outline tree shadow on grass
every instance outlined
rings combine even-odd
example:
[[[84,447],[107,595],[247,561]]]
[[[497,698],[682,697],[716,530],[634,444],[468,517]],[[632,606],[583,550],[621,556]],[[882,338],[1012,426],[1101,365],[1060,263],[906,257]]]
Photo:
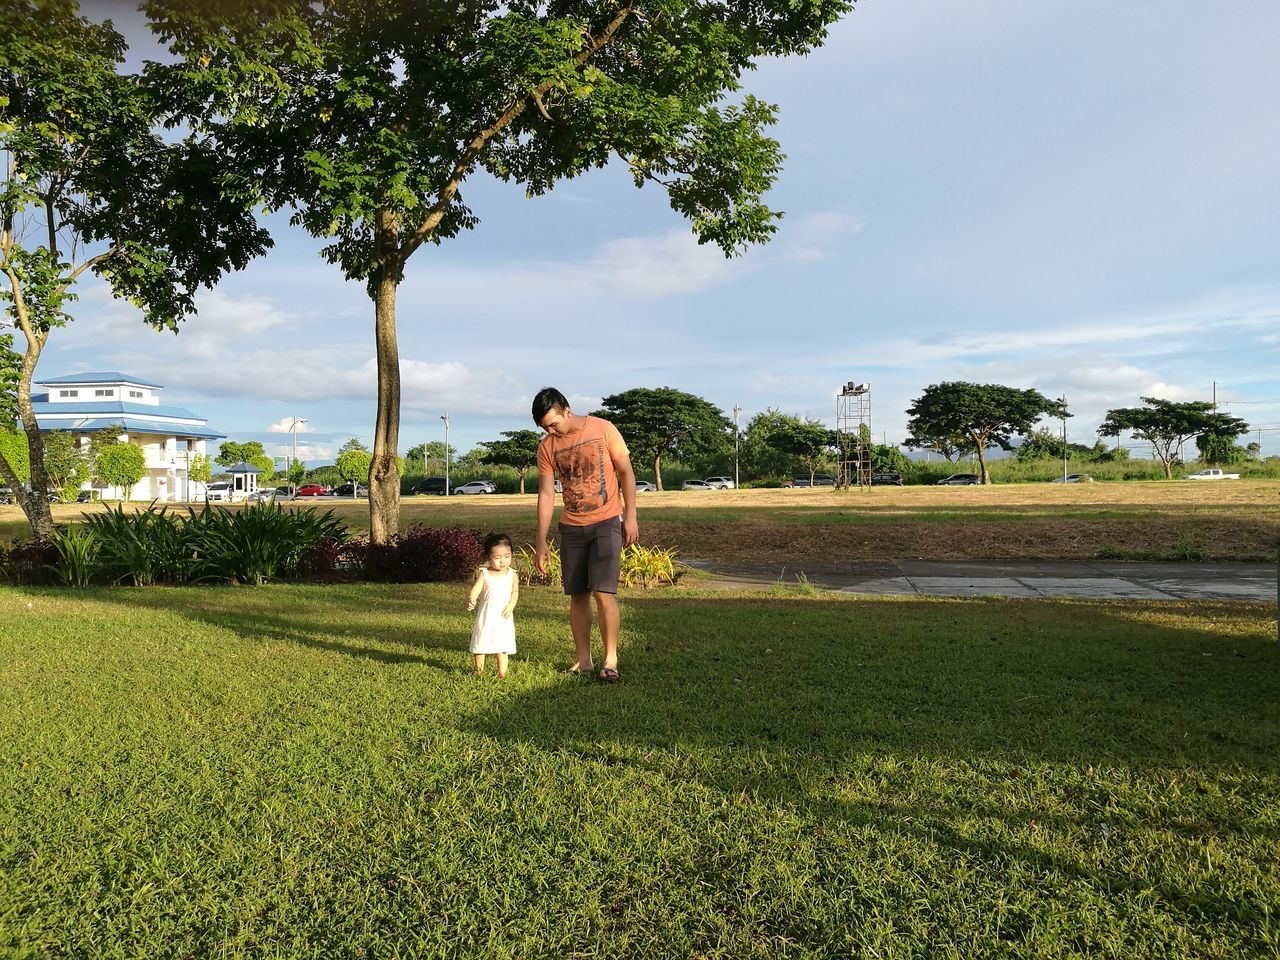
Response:
[[[1280,839],[1266,808],[1277,799],[1280,662],[1258,607],[1242,629],[1243,605],[976,601],[914,601],[641,597],[625,601],[622,684],[612,687],[576,679],[511,698],[465,722],[475,732],[596,763],[598,776],[627,774],[645,783],[689,782],[743,801],[776,807],[848,835],[887,831],[983,864],[1012,863],[1121,895],[1155,889],[1184,923],[1199,917],[1227,923],[1256,912],[1258,894],[1228,894],[1229,878],[1210,879],[1191,892],[1161,864],[1130,861],[1109,851],[1109,832],[1155,831],[1190,847],[1234,837]]]

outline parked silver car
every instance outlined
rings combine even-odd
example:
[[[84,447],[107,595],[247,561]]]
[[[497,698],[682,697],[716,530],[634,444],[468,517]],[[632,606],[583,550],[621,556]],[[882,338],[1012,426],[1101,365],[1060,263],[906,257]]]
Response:
[[[705,482],[710,486],[716,489],[735,489],[735,485],[734,481],[731,477],[723,476],[714,476],[706,478]]]
[[[495,483],[487,480],[473,480],[454,488],[453,493],[459,495],[496,494],[498,491]]]
[[[653,483],[648,481],[636,480],[636,489],[638,493],[647,492],[656,492],[658,487]]]
[[[707,491],[715,489],[708,482],[703,480],[691,479],[683,482],[682,486],[682,490],[689,491]]]

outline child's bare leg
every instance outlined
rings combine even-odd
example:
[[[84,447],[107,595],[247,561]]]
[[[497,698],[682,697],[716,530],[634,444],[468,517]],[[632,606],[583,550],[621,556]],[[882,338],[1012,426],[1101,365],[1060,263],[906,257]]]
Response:
[[[507,675],[508,661],[508,654],[503,652],[496,653],[497,663],[497,677],[503,678]]]
[[[474,671],[474,675],[478,676],[484,674],[486,656],[483,654],[473,654]]]

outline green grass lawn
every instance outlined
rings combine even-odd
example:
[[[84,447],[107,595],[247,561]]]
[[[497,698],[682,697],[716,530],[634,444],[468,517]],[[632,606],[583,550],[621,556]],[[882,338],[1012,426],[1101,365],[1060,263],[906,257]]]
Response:
[[[467,675],[465,593],[459,586],[350,586],[64,591],[0,587],[0,955],[7,957],[882,957],[1275,957],[1280,949],[1280,664],[1269,607],[1249,604],[1018,602],[705,594],[680,589],[626,597],[622,685],[556,676],[569,650],[560,595],[526,588],[517,616],[521,650],[506,681]]]

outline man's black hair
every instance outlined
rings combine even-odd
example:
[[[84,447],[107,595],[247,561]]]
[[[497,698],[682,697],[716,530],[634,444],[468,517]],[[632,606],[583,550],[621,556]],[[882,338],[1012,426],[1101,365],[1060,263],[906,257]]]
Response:
[[[532,403],[532,414],[535,425],[541,427],[541,421],[551,409],[556,409],[562,412],[569,408],[569,404],[566,398],[558,389],[550,387],[543,387],[535,396]]]
[[[504,545],[511,549],[512,545],[511,537],[504,533],[491,533],[483,540],[483,549],[486,557],[489,556],[493,548],[500,545]]]

